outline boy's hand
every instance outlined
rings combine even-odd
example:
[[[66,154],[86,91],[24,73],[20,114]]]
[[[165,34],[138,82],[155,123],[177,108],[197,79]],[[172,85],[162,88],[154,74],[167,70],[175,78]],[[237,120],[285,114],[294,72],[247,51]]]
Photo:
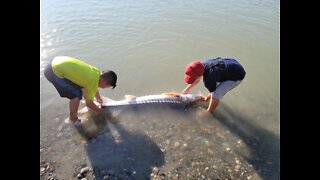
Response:
[[[211,99],[211,95],[210,93],[207,97],[206,96],[204,100],[207,101]]]
[[[100,98],[96,98],[96,101],[101,104],[103,103],[103,100]]]
[[[207,101],[207,97],[202,95],[200,96],[200,100],[205,101]]]
[[[188,94],[189,91],[187,90],[183,90],[181,94]]]

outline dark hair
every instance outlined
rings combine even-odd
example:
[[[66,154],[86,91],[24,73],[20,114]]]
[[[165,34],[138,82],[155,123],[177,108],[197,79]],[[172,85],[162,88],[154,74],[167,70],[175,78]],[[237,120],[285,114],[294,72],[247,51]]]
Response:
[[[117,77],[116,73],[112,71],[108,70],[104,71],[102,71],[101,78],[111,85],[113,88],[111,89],[114,89],[116,87]]]

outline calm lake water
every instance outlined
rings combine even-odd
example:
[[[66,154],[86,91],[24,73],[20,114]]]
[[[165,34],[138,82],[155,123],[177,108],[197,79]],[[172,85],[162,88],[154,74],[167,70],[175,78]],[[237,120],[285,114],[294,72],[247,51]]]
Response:
[[[279,179],[280,106],[279,79],[280,44],[279,37],[279,0],[219,0],[167,1],[141,0],[137,1],[67,0],[41,0],[40,67],[40,146],[41,150],[40,158],[49,162],[55,161],[53,175],[61,179],[72,179],[78,166],[85,165],[94,168],[96,179],[107,176],[121,178],[130,176],[131,179],[155,179],[159,177],[167,179],[205,179],[212,178],[259,179]],[[91,143],[83,144],[79,134],[69,125],[64,125],[63,120],[68,117],[68,99],[60,98],[54,87],[43,77],[43,69],[49,60],[57,55],[63,55],[75,57],[95,66],[102,70],[107,69],[115,71],[119,77],[116,89],[100,90],[101,95],[117,100],[123,99],[126,94],[139,96],[169,92],[181,92],[186,86],[184,79],[184,69],[189,62],[196,60],[205,60],[217,57],[235,57],[244,67],[247,73],[243,82],[224,97],[212,117],[201,121],[190,114],[184,114],[178,109],[159,108],[146,111],[145,107],[137,113],[129,110],[120,113],[116,126],[117,132],[128,139],[120,146],[116,146],[107,140],[114,135],[108,131]],[[208,93],[203,84],[200,83],[190,93]],[[155,151],[144,153],[148,160],[144,160],[139,146],[148,143],[143,148]],[[124,166],[123,155],[136,159]],[[156,177],[153,171],[154,161],[160,171]],[[107,162],[112,156],[114,160],[112,167]],[[108,152],[108,147],[118,150]],[[146,163],[137,165],[137,161]],[[101,157],[107,159],[102,162]],[[153,159],[154,155],[160,158]],[[126,173],[121,172],[124,168]]]

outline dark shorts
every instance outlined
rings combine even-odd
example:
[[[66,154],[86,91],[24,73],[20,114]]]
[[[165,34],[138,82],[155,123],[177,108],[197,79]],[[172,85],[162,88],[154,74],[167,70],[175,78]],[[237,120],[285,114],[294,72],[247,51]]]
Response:
[[[64,78],[60,78],[55,75],[52,69],[52,63],[51,65],[52,59],[46,66],[44,72],[44,74],[47,80],[51,82],[57,90],[59,94],[61,97],[65,97],[69,99],[79,98],[81,101],[82,97],[82,87],[81,87],[69,80]]]

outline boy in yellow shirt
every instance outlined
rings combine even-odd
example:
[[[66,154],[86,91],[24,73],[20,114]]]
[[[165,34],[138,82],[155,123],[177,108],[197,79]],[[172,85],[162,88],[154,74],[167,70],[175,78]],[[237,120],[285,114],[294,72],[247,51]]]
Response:
[[[78,118],[78,110],[80,102],[83,96],[85,99],[86,106],[93,110],[100,113],[103,109],[93,103],[94,97],[99,103],[103,102],[98,90],[98,87],[103,88],[116,87],[117,75],[112,71],[101,71],[95,67],[75,58],[64,56],[57,56],[49,62],[44,71],[45,76],[54,86],[57,90],[60,96],[70,99],[69,108],[70,113],[69,116],[69,120],[73,123],[80,124],[81,121]]]

